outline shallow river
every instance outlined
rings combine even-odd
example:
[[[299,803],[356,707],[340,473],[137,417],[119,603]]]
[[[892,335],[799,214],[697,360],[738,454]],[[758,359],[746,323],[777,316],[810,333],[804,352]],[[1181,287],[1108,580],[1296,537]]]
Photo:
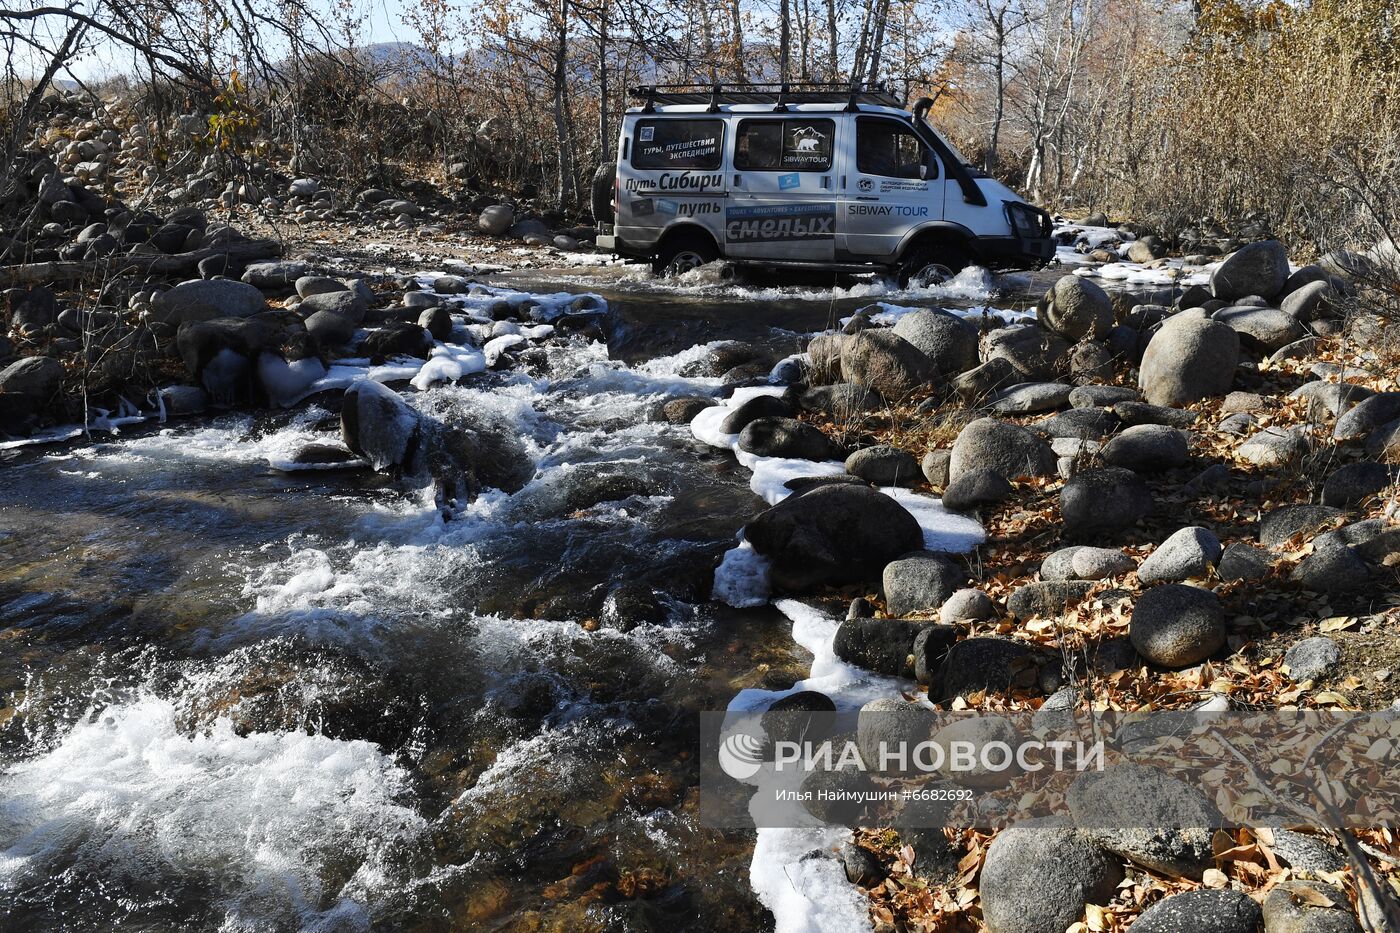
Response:
[[[446,520],[430,495],[366,472],[279,472],[270,465],[307,442],[336,440],[338,400],[323,395],[288,412],[219,415],[3,453],[0,466],[0,912],[5,930],[181,930],[762,929],[773,921],[750,887],[753,837],[704,830],[696,816],[696,717],[749,687],[782,689],[805,676],[811,659],[792,640],[792,623],[772,608],[736,610],[706,600],[717,558],[763,504],[734,458],[655,418],[665,398],[719,392],[718,378],[688,375],[709,341],[736,339],[764,344],[780,358],[869,300],[965,306],[988,300],[982,285],[938,296],[887,296],[872,288],[641,288],[606,276],[500,279],[520,291],[596,291],[608,300],[607,343],[557,339],[513,367],[411,395],[414,405],[447,421],[466,415],[520,435],[536,467],[536,478],[512,496],[492,490]]]

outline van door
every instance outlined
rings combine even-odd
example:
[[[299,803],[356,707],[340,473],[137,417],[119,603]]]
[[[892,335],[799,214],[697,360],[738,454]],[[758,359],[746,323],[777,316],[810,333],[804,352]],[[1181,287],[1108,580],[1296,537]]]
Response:
[[[854,145],[847,146],[838,227],[838,244],[849,254],[882,261],[893,261],[909,228],[943,217],[943,174],[938,158],[907,123],[894,118],[875,115],[862,115],[855,119]]]
[[[745,117],[737,120],[725,218],[725,251],[728,256],[780,260],[827,261],[834,260],[837,200],[834,182],[837,123],[830,117],[791,116]]]
[[[726,195],[722,165],[726,123],[720,117],[658,115],[636,119],[630,138],[624,140],[623,157],[619,164],[621,187],[617,207],[619,234],[639,245],[648,246],[658,241],[664,229],[676,223],[693,221],[705,227],[722,245],[722,203]]]

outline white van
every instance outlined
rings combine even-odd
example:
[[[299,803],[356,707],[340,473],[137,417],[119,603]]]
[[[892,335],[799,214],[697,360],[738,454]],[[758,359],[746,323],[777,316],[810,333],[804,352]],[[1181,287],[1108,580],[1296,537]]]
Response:
[[[990,267],[1039,267],[1054,255],[1049,215],[974,168],[927,122],[928,99],[907,110],[881,86],[789,85],[646,86],[632,91],[644,103],[623,115],[616,167],[604,166],[595,179],[593,204],[600,248],[651,260],[656,271],[677,274],[722,257],[731,262],[857,272],[879,269],[896,273],[901,283],[939,281],[971,262]]]

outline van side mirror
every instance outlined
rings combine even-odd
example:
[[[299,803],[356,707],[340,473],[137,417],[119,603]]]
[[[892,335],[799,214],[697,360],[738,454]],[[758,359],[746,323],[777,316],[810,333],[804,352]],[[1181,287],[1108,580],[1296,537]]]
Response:
[[[929,167],[926,162],[919,165],[919,176],[921,180],[927,180],[929,176]]]

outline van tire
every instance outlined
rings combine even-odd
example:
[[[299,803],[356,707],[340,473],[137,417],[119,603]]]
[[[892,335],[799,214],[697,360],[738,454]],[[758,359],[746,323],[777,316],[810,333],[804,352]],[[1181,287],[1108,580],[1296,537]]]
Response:
[[[951,278],[971,263],[971,255],[965,246],[946,240],[934,240],[914,244],[906,253],[899,265],[897,272],[898,285],[902,288],[908,288],[912,282],[922,286],[938,284]]]
[[[719,259],[718,250],[708,235],[701,233],[682,232],[670,235],[663,240],[652,262],[653,272],[672,278]]]
[[[590,205],[595,224],[608,224],[615,223],[615,215],[613,205],[617,167],[617,162],[604,162],[597,168],[590,185]]]

